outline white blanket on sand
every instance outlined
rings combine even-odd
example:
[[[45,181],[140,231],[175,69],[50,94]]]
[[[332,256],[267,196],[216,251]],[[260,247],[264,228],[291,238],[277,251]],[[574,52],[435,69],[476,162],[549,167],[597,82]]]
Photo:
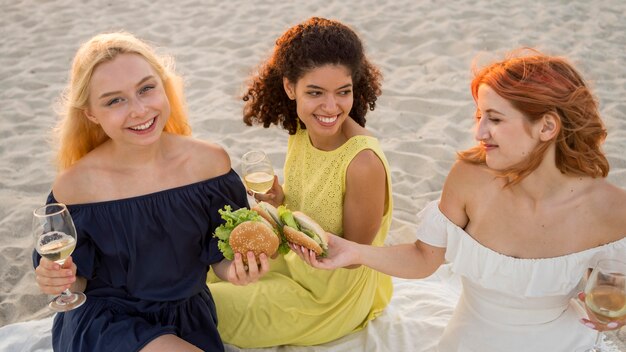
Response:
[[[456,304],[460,291],[460,282],[449,273],[447,266],[443,266],[429,278],[422,280],[406,280],[394,278],[394,294],[390,303],[381,316],[375,319],[363,330],[327,344],[307,347],[293,346],[284,346],[261,349],[248,349],[244,351],[288,351],[292,352],[319,351],[434,351],[438,340]],[[8,325],[0,328],[0,352],[52,352],[51,335],[52,317],[44,319]],[[233,352],[244,350],[227,344],[226,351]]]
[[[310,346],[283,346],[260,349],[241,349],[231,345],[226,345],[226,352],[322,352],[365,351],[369,352],[388,351],[432,352],[437,350],[437,343],[457,303],[461,290],[460,278],[450,272],[449,265],[443,265],[438,271],[425,280],[409,280],[393,278],[394,294],[390,304],[380,316],[368,324],[365,329],[324,345]],[[0,352],[52,352],[51,331],[53,316],[44,319],[12,324],[0,328]],[[605,342],[605,349],[610,352],[621,352],[619,345],[608,338]]]

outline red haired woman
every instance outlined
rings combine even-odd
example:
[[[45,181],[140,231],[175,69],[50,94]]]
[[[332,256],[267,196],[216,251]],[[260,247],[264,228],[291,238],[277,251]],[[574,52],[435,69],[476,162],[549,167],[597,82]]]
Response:
[[[530,55],[514,57],[493,64],[479,71],[472,82],[471,89],[476,105],[476,146],[459,154],[459,158],[447,177],[440,200],[431,203],[421,212],[416,243],[380,248],[360,245],[331,236],[329,258],[317,260],[314,255],[301,250],[301,256],[315,267],[328,269],[354,264],[362,264],[391,275],[408,278],[428,277],[445,261],[451,262],[451,269],[462,278],[463,290],[459,303],[439,343],[439,351],[570,351],[593,342],[595,332],[581,324],[569,300],[579,291],[578,284],[588,269],[602,258],[626,258],[626,192],[605,180],[610,166],[600,147],[606,135],[595,98],[578,72],[564,59],[534,52]],[[619,322],[608,326],[595,326],[600,329],[619,327]]]

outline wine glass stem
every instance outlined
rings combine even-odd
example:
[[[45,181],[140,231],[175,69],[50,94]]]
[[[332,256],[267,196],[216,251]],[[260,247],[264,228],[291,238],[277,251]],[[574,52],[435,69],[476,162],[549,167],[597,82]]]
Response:
[[[591,352],[601,352],[603,351],[601,345],[603,338],[603,333],[602,331],[598,331],[594,345],[592,349],[591,348]]]
[[[72,303],[75,299],[74,295],[73,294],[69,289],[65,289],[57,299],[57,302],[61,304],[67,304]]]

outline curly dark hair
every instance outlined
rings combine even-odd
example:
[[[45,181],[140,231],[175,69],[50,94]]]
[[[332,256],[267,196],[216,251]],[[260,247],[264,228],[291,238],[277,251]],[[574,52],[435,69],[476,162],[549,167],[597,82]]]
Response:
[[[271,124],[280,125],[290,133],[295,135],[299,120],[296,110],[296,103],[287,96],[283,84],[283,76],[291,82],[296,82],[310,70],[329,64],[345,66],[350,70],[353,82],[354,102],[349,116],[361,126],[365,125],[365,116],[368,110],[374,110],[377,98],[381,93],[382,76],[380,70],[368,61],[365,56],[362,42],[354,31],[340,22],[317,17],[313,17],[289,29],[278,39],[272,55],[261,67],[257,75],[253,76],[243,97],[245,103],[243,120],[248,125],[261,124],[267,129]],[[300,128],[306,128],[301,122]]]

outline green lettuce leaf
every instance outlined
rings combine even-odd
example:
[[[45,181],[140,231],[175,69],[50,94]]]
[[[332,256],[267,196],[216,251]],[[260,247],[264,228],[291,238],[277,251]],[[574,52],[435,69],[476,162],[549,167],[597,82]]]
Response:
[[[299,230],[299,227],[296,221],[293,216],[292,212],[289,210],[283,205],[282,205],[277,208],[280,219],[285,225]]]
[[[245,221],[260,221],[261,217],[255,212],[246,208],[241,208],[235,211],[227,204],[223,209],[218,210],[221,218],[226,221],[215,229],[214,237],[218,237],[218,247],[226,259],[233,260],[234,258],[234,253],[229,243],[230,234],[235,227]]]

